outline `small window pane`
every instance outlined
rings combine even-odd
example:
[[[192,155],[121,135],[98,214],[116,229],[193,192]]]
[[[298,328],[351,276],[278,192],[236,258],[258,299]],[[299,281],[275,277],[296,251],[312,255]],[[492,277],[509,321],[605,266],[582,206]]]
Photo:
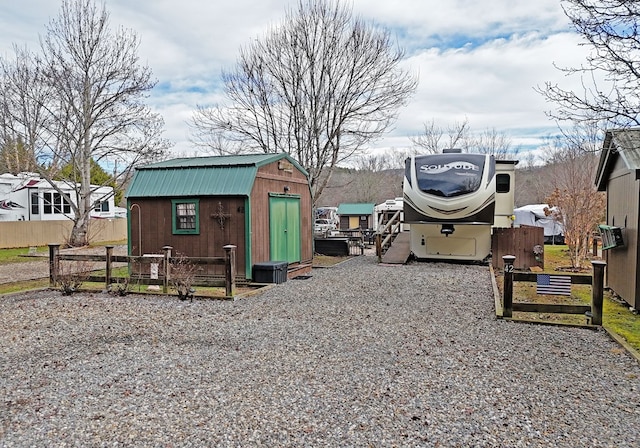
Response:
[[[499,193],[508,193],[510,190],[510,175],[508,174],[497,174],[496,179],[496,192]]]
[[[39,198],[37,193],[31,193],[31,212],[34,216],[35,215],[39,214]]]
[[[182,230],[195,230],[196,226],[196,209],[194,203],[180,203],[176,205],[176,228]]]
[[[52,193],[44,193],[43,196],[43,203],[44,201],[43,209],[43,213],[46,214],[51,214],[52,212]]]
[[[58,193],[54,193],[53,195],[53,199],[54,213],[58,214],[62,213],[62,199],[60,194]]]

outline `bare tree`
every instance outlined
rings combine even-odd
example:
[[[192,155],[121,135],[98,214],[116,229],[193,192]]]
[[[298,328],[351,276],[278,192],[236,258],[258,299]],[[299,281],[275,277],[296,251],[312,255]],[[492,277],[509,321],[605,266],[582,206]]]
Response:
[[[592,144],[589,137],[592,133],[583,134],[583,140],[580,144],[581,129],[576,128],[571,141],[557,136],[547,150],[547,164],[544,171],[545,178],[548,182],[552,192],[546,199],[550,206],[557,206],[559,213],[558,219],[562,220],[565,230],[565,240],[569,248],[571,262],[573,267],[581,268],[589,250],[589,237],[604,217],[605,203],[604,194],[597,191],[593,181],[598,164],[599,158],[597,154],[588,150]]]
[[[466,151],[469,144],[469,135],[470,129],[468,119],[461,122],[457,122],[445,128],[437,124],[433,118],[429,123],[424,123],[423,133],[410,139],[416,148],[415,153],[420,152],[430,154],[442,153],[443,149],[452,148],[458,148]]]
[[[77,202],[70,200],[74,213],[74,226],[68,243],[75,246],[88,244],[89,215],[92,209],[91,162],[97,162],[113,172],[113,177],[126,176],[134,164],[160,157],[170,144],[160,137],[163,131],[163,120],[143,103],[146,93],[155,86],[149,67],[140,65],[137,54],[139,40],[133,31],[120,28],[115,32],[109,29],[109,16],[103,4],[100,8],[91,0],[63,0],[58,18],[51,20],[41,41],[41,55],[28,58],[18,53],[16,69],[12,71],[9,62],[2,63],[4,81],[13,73],[20,73],[22,64],[36,74],[23,84],[11,83],[13,97],[20,98],[30,110],[36,110],[44,115],[24,117],[12,130],[21,135],[40,160],[40,173],[56,188],[52,180],[63,166],[72,165],[71,176],[65,181],[76,188]],[[27,134],[35,130],[37,136]]]
[[[32,153],[25,145],[21,138],[15,140],[8,138],[4,138],[2,145],[0,148],[0,173],[8,173],[17,174],[21,172],[33,172],[37,170],[37,165]]]
[[[308,171],[313,194],[316,199],[324,188],[337,164],[362,150],[365,144],[382,135],[396,118],[398,108],[406,102],[415,89],[417,80],[399,67],[405,54],[395,47],[389,32],[353,16],[351,9],[338,1],[320,0],[301,0],[296,9],[288,11],[285,21],[262,39],[257,39],[242,49],[235,70],[222,74],[228,103],[209,107],[199,106],[191,119],[196,138],[202,140],[203,136],[220,134],[224,139],[242,143],[248,152],[287,152]]]
[[[519,147],[514,147],[510,138],[505,134],[494,129],[487,129],[478,135],[470,138],[470,141],[468,147],[468,152],[494,155],[496,159],[516,159],[520,151]]]
[[[397,169],[393,171],[392,159],[386,154],[371,155],[371,154],[358,157],[355,164],[356,169],[352,177],[352,182],[349,188],[349,193],[350,202],[377,203],[387,199],[391,199],[402,195],[402,176]]]
[[[44,81],[43,67],[36,55],[26,49],[14,45],[15,60],[0,59],[0,136],[2,157],[9,171],[13,172],[36,171],[38,155],[49,147],[47,132],[47,126],[50,122],[50,118],[46,112],[45,105],[52,96],[52,90]]]
[[[578,67],[562,67],[558,69],[567,75],[581,76],[582,86],[580,91],[565,90],[557,84],[549,82],[537,90],[549,101],[556,104],[557,109],[547,113],[550,117],[560,121],[586,122],[603,121],[614,127],[624,127],[640,124],[640,59],[638,55],[640,48],[640,2],[615,0],[562,0],[563,8],[573,27],[584,39],[584,44],[592,49],[585,64]]]
[[[445,128],[436,124],[434,119],[424,124],[423,133],[410,139],[415,146],[414,153],[420,153],[434,154],[441,153],[444,149],[455,148],[465,152],[491,154],[500,159],[514,158],[518,153],[520,148],[514,148],[510,139],[506,134],[499,132],[495,129],[487,129],[478,135],[474,135],[467,119],[461,122],[457,122]]]

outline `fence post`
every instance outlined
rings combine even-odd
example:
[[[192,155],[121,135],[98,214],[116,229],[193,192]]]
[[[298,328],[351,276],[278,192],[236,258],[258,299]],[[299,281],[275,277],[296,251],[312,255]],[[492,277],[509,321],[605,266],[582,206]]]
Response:
[[[105,245],[106,251],[106,263],[105,282],[105,286],[106,290],[108,290],[111,283],[112,275],[112,261],[111,259],[113,252],[114,245],[108,245],[106,247]]]
[[[602,325],[602,319],[604,283],[604,270],[607,262],[595,260],[591,262],[593,267],[592,292],[592,300],[591,304],[592,322],[593,325]]]
[[[54,287],[57,283],[57,279],[59,274],[59,257],[58,259],[60,244],[52,243],[48,244],[49,248],[49,274],[50,286]]]
[[[379,264],[382,260],[382,246],[381,242],[382,236],[379,232],[375,234],[376,254],[378,258],[378,260]]]
[[[222,248],[225,250],[225,295],[228,297],[234,297],[236,293],[236,286],[235,282],[236,272],[236,245],[226,245]]]
[[[168,293],[168,288],[170,277],[171,272],[170,265],[172,246],[163,246],[164,256],[164,268],[163,293]]]
[[[503,255],[504,269],[503,296],[503,317],[512,317],[513,305],[513,283],[514,261],[516,257],[512,255]]]

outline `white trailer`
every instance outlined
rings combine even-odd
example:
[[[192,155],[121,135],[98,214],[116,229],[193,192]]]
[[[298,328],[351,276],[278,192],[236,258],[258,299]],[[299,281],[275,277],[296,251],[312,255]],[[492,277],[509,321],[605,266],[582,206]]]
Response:
[[[406,160],[403,188],[404,200],[404,222],[410,224],[410,249],[416,259],[437,259],[483,261],[490,255],[492,227],[495,223],[501,226],[507,223],[506,217],[513,214],[513,180],[516,161],[496,161],[492,155],[464,154],[456,150],[449,150],[442,154],[412,156]]]
[[[75,217],[71,203],[77,204],[76,186],[56,180],[55,184],[61,191],[56,190],[49,182],[33,173],[22,173],[15,175],[8,173],[0,175],[0,221],[36,221],[73,219]],[[92,208],[90,215],[93,218],[115,218],[114,191],[112,187],[98,186],[92,186],[91,200]]]
[[[404,224],[404,202],[402,197],[391,199],[389,199],[382,203],[378,204],[374,207],[374,215],[376,226],[378,231],[394,216],[396,212],[400,212],[400,226],[399,231],[404,231],[409,230],[409,224]]]

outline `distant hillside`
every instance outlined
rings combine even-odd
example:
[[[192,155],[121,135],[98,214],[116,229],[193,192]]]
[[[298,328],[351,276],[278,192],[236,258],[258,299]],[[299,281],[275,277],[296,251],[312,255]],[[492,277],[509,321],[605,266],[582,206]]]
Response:
[[[323,192],[316,203],[323,206],[337,206],[341,203],[380,203],[388,199],[402,196],[402,192],[403,170],[399,169],[376,172],[366,171],[359,171],[354,169],[340,168],[333,173],[328,185]]]

